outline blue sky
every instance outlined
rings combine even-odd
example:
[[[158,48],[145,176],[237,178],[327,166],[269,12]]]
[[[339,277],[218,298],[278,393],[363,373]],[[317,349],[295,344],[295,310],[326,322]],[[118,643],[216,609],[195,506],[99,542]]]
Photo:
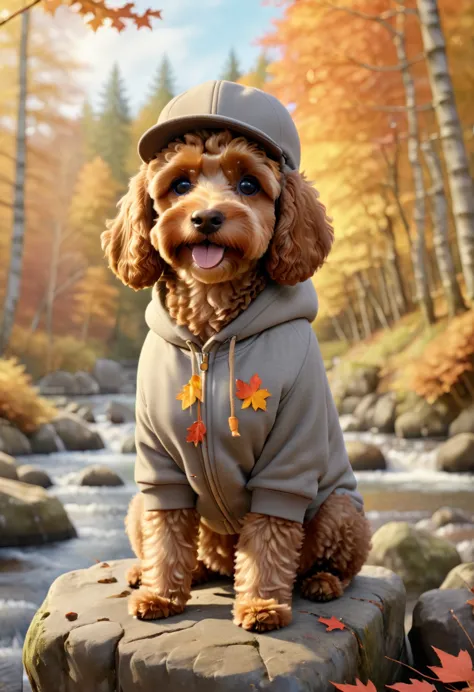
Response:
[[[76,55],[89,66],[83,71],[81,80],[94,104],[114,61],[118,62],[126,85],[131,107],[134,113],[143,101],[157,67],[164,54],[168,55],[173,67],[177,92],[206,80],[219,77],[231,47],[235,49],[244,72],[252,67],[260,51],[256,41],[270,29],[272,20],[282,15],[282,9],[270,4],[262,4],[260,0],[137,0],[136,4],[141,10],[150,7],[163,10],[163,20],[153,20],[153,30],[128,28],[119,34],[108,28],[102,28],[95,34],[89,31],[82,38],[77,40]]]

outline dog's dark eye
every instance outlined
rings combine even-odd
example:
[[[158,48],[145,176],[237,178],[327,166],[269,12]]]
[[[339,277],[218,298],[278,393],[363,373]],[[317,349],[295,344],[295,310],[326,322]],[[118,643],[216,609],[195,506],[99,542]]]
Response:
[[[246,176],[238,183],[238,190],[242,195],[250,196],[254,195],[260,191],[260,185],[257,179],[252,176]]]
[[[186,178],[177,178],[171,185],[171,189],[178,195],[182,195],[187,194],[191,190],[192,186],[191,182]]]

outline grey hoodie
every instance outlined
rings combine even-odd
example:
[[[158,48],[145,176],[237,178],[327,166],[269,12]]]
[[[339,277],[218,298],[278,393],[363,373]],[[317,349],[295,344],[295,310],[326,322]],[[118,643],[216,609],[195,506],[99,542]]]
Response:
[[[146,311],[146,319],[150,330],[142,349],[138,372],[136,445],[137,455],[135,478],[145,497],[145,508],[151,510],[195,507],[207,524],[217,533],[239,533],[244,515],[252,511],[301,522],[310,520],[322,503],[333,492],[349,494],[357,508],[362,509],[362,500],[356,489],[356,481],[347,456],[336,410],[329,388],[319,347],[311,325],[317,313],[317,297],[311,280],[293,287],[271,284],[232,322],[203,345],[188,329],[173,322],[165,307],[160,283],[153,290],[153,298]],[[193,372],[200,377],[203,401],[184,408],[190,402],[176,397],[189,381]],[[205,434],[201,442],[188,442],[189,428],[198,421]],[[242,398],[258,388],[261,392],[251,402]],[[255,385],[250,391],[242,383]]]

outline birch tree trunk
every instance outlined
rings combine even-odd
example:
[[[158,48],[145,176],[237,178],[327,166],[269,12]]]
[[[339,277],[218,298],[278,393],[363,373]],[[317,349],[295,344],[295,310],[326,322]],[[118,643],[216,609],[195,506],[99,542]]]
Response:
[[[402,277],[402,272],[400,266],[400,261],[397,250],[396,245],[392,218],[387,214],[385,214],[387,223],[386,227],[380,229],[388,240],[387,257],[387,261],[391,283],[393,287],[394,297],[397,307],[396,312],[403,314],[407,312],[408,306],[408,301]]]
[[[19,55],[19,91],[16,141],[16,161],[14,195],[14,205],[13,228],[11,243],[10,259],[4,303],[2,325],[0,333],[0,354],[5,351],[9,343],[15,319],[15,315],[20,293],[25,229],[25,188],[26,166],[26,112],[27,90],[27,53],[30,16],[30,12],[23,12],[21,19],[21,33]]]
[[[334,315],[335,316],[331,316],[331,321],[337,337],[338,337],[338,339],[342,341],[347,342],[349,341],[339,320],[338,316]]]
[[[436,258],[443,288],[447,303],[449,316],[452,317],[465,310],[465,305],[456,276],[453,258],[449,243],[448,228],[448,206],[445,194],[441,162],[431,140],[425,140],[421,146],[430,175],[432,184],[430,191],[433,222],[433,239]]]
[[[457,236],[467,294],[470,300],[474,302],[474,182],[469,171],[469,164],[447,59],[445,41],[440,19],[437,0],[417,0],[422,35],[435,111],[440,131],[443,151],[447,169]]]
[[[368,299],[365,288],[364,284],[360,275],[356,272],[354,275],[358,297],[359,309],[361,316],[364,333],[365,338],[369,338],[372,333],[369,314],[368,309]]]
[[[46,308],[46,330],[48,338],[47,361],[47,372],[51,372],[53,365],[53,355],[54,337],[53,326],[54,304],[57,282],[59,262],[59,255],[61,240],[61,224],[56,220],[54,231],[50,276],[47,295]]]
[[[413,219],[415,224],[416,234],[412,247],[412,257],[415,279],[417,298],[424,320],[427,325],[434,323],[435,319],[433,305],[428,283],[426,267],[425,240],[426,211],[425,206],[425,189],[419,149],[419,135],[418,120],[416,108],[416,94],[414,82],[409,69],[407,58],[405,40],[405,8],[397,7],[396,28],[393,38],[401,71],[407,110],[408,134],[408,157],[412,172],[415,196]]]

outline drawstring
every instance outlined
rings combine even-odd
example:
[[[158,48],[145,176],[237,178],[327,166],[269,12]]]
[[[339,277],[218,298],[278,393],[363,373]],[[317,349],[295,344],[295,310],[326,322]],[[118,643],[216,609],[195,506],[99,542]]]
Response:
[[[233,437],[240,437],[239,429],[239,423],[238,419],[235,415],[234,396],[234,364],[235,344],[237,339],[234,335],[231,340],[229,350],[229,386],[230,408],[230,416],[228,420],[229,426]]]

